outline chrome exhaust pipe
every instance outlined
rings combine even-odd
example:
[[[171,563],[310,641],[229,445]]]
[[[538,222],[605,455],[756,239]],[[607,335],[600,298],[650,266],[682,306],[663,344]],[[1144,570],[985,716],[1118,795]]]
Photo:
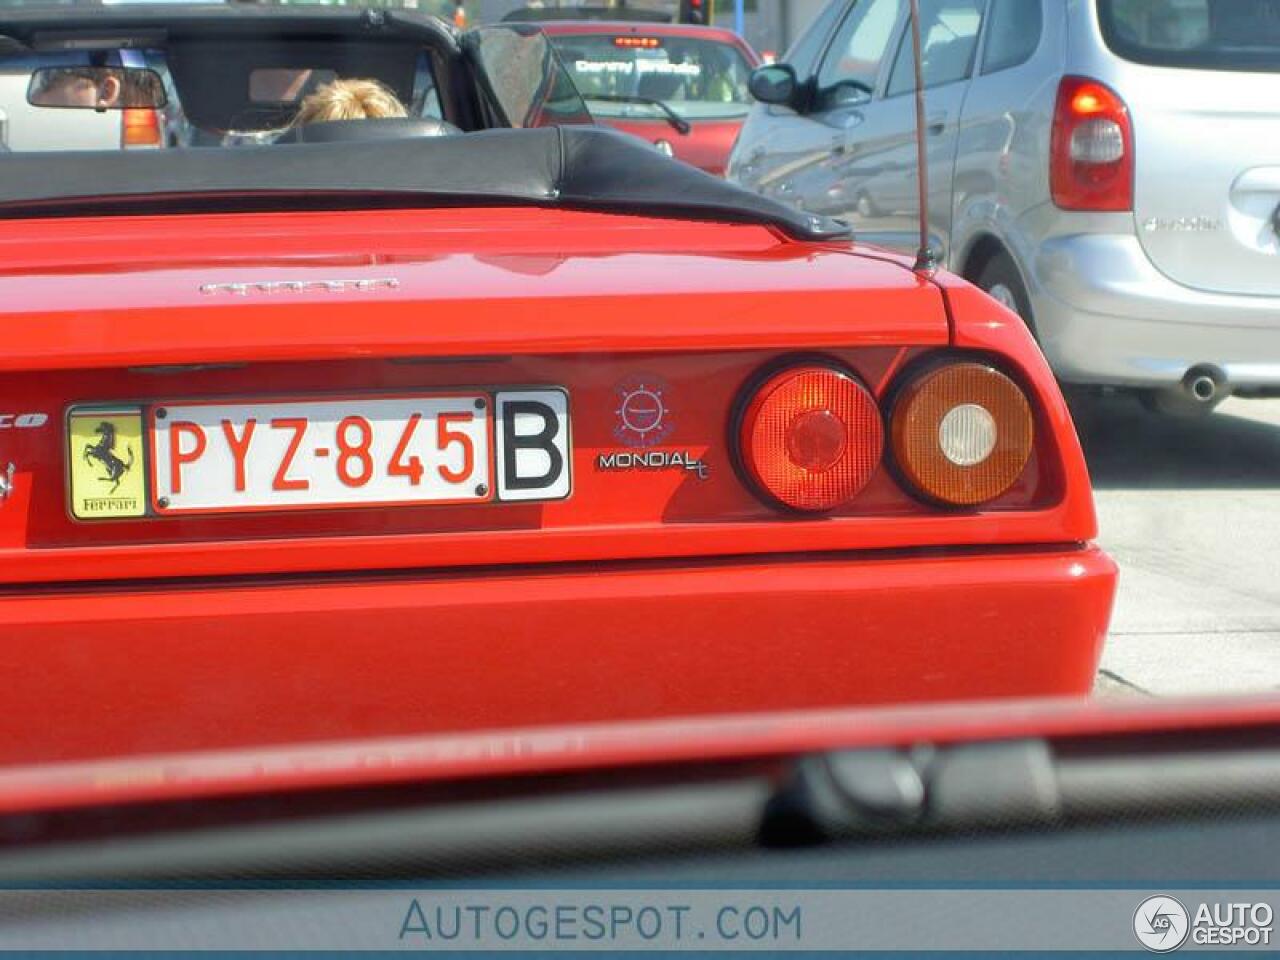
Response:
[[[1187,376],[1184,382],[1184,388],[1195,401],[1202,403],[1211,403],[1217,396],[1220,388],[1216,380],[1210,375],[1202,373]]]

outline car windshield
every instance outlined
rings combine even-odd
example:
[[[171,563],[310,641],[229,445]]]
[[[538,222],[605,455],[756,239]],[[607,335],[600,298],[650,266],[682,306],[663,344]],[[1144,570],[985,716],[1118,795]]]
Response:
[[[773,843],[754,805],[721,823],[722,779],[741,766],[759,809],[844,844],[851,818],[888,863],[900,827],[927,845],[939,820],[978,832],[1007,814],[1071,827],[1184,786],[1212,745],[1169,746],[1130,778],[1111,735],[1177,734],[1182,709],[1217,730],[1217,706],[1185,707],[1179,697],[1258,697],[1233,776],[1280,805],[1280,746],[1254,782],[1243,751],[1280,745],[1280,0],[0,0],[0,952],[28,888],[7,862],[61,849],[69,872],[102,841],[167,849],[183,823],[197,823],[217,877],[238,880],[225,826],[256,832],[304,790],[291,849],[335,841],[298,879],[347,863],[415,882],[434,868],[429,846],[482,835],[479,853],[528,839],[531,866],[619,854],[563,795],[585,787],[626,804],[625,830],[651,816],[679,839],[710,826],[719,839],[670,848],[694,867],[723,842]],[[379,841],[405,858],[391,871],[320,811],[369,825],[384,803],[399,812]],[[1017,909],[1030,950],[1049,919],[1070,931],[1089,926],[1049,897]],[[689,950],[775,947],[702,930]],[[641,941],[562,936],[547,947],[628,949]],[[1136,904],[1111,897],[1104,929],[1130,924]],[[934,911],[936,887],[910,908],[955,917],[961,900]],[[507,948],[463,937],[428,949]],[[573,871],[564,889],[593,894],[592,880]],[[832,875],[815,868],[806,894],[821,895]],[[406,946],[395,917],[380,948]],[[1077,805],[1061,787],[1099,793]]]
[[[1118,55],[1136,62],[1160,66],[1208,70],[1280,72],[1280,0],[1098,0],[1099,16],[1107,43]]]
[[[661,118],[663,104],[686,120],[744,117],[752,102],[746,86],[751,64],[734,44],[697,37],[662,35],[656,31],[648,35],[637,33],[566,34],[552,37],[561,57],[594,116],[617,118]]]

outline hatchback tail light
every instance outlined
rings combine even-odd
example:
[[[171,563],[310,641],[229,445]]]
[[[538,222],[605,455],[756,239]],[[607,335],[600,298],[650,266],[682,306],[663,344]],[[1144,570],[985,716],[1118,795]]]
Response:
[[[148,108],[127,108],[122,111],[121,126],[121,147],[129,148],[148,147],[153,148],[162,146],[162,137],[158,111]]]
[[[877,468],[883,455],[884,432],[879,408],[870,392],[850,374],[831,366],[805,365],[789,368],[771,377],[751,396],[742,420],[739,439],[744,467],[761,491],[790,508],[805,511],[826,511],[843,504],[862,490]]]
[[[1025,393],[1006,375],[986,363],[962,362],[924,370],[899,391],[892,411],[890,428],[894,460],[905,481],[927,499],[957,506],[974,506],[994,500],[1009,489],[1021,475],[1031,455],[1034,438],[1033,417]]]
[[[1068,210],[1099,211],[1128,211],[1133,209],[1134,159],[1132,128],[1127,106],[1113,90],[1096,81],[1079,77],[1064,77],[1059,87],[1051,141],[1050,179],[1053,202],[1060,208]]]

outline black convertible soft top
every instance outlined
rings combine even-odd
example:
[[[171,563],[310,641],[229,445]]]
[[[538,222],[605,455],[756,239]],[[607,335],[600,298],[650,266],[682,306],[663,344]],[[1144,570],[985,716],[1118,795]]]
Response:
[[[272,209],[286,198],[289,210],[307,206],[308,201],[331,208],[386,203],[409,206],[533,205],[629,214],[770,225],[797,239],[818,240],[848,236],[849,228],[840,221],[799,212],[666,157],[639,139],[602,127],[568,126],[533,129],[499,129],[447,136],[384,141],[284,144],[258,147],[14,154],[0,155],[0,217],[75,215],[146,210]]]

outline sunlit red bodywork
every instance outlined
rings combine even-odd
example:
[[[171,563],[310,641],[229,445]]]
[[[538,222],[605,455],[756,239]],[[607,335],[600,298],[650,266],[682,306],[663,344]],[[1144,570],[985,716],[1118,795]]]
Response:
[[[1084,693],[1091,686],[1115,589],[1115,565],[1089,543],[1097,531],[1087,475],[1067,409],[1041,356],[1018,319],[958,279],[917,277],[902,258],[842,242],[798,243],[769,228],[532,209],[189,215],[10,221],[0,244],[0,310],[7,339],[0,361],[0,471],[13,462],[12,492],[0,505],[0,660],[6,683],[0,761],[14,763],[451,731],[958,698]],[[572,409],[572,494],[563,500],[74,521],[67,512],[65,411],[76,405],[443,392],[531,384],[564,387]],[[1034,411],[1035,451],[1016,484],[981,509],[948,509],[909,494],[886,457],[853,499],[824,513],[799,514],[760,494],[736,458],[740,415],[754,383],[791,363],[830,363],[858,380],[884,410],[912,369],[944,357],[983,358],[1022,384]],[[601,455],[636,449],[619,437],[619,390],[639,379],[662,383],[673,429],[650,449],[685,454],[704,468],[602,470]],[[278,289],[270,283],[341,280],[345,287]],[[40,426],[16,427],[24,414],[45,414]]]
[[[664,142],[670,145],[673,156],[715,175],[724,175],[735,142],[746,117],[745,111],[742,116],[734,118],[688,118],[690,130],[682,134],[660,116],[637,118],[598,116],[596,121],[653,143]],[[761,64],[761,57],[742,37],[730,30],[696,25],[593,21],[548,21],[539,25],[543,32],[554,38],[578,35],[613,35],[619,38],[693,37],[731,47],[740,54],[752,69]]]

